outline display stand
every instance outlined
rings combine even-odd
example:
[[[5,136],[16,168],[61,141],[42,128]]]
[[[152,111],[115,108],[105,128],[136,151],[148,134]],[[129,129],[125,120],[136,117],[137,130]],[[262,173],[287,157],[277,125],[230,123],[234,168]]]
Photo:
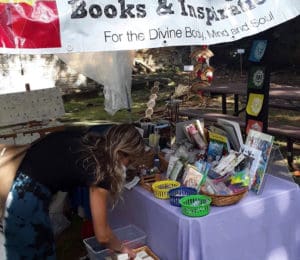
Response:
[[[288,165],[284,158],[284,157],[281,152],[279,146],[273,145],[270,157],[268,166],[266,172],[267,173],[280,178],[293,182],[295,182],[293,176],[289,170]]]
[[[246,133],[247,135],[250,129],[254,129],[261,132],[266,132],[268,125],[268,112],[269,94],[270,74],[270,70],[267,63],[267,51],[269,43],[267,40],[254,40],[252,46],[249,58],[250,66],[248,74],[247,96],[246,117]]]

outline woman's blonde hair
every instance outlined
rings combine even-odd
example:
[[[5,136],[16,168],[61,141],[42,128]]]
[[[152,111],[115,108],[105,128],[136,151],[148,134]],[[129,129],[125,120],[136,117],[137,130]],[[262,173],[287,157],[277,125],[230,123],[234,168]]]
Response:
[[[115,125],[110,128],[104,136],[98,137],[87,135],[84,141],[88,150],[88,155],[85,159],[89,167],[93,167],[93,170],[95,182],[92,184],[96,185],[103,180],[110,182],[110,193],[114,202],[118,199],[123,188],[124,181],[123,168],[120,161],[124,156],[129,158],[132,162],[143,154],[145,150],[144,140],[133,124],[121,124],[119,125]]]

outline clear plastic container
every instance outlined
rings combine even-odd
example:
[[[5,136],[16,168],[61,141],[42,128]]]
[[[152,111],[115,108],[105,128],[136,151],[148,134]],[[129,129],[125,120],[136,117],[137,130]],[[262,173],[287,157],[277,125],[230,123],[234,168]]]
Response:
[[[113,230],[115,234],[124,244],[125,245],[131,248],[138,248],[142,246],[146,245],[146,234],[140,229],[134,225],[129,225],[124,227],[118,228]],[[108,256],[110,256],[111,251],[100,244],[97,241],[95,237],[91,237],[83,240],[84,243],[88,252],[89,259],[92,260],[101,260]]]

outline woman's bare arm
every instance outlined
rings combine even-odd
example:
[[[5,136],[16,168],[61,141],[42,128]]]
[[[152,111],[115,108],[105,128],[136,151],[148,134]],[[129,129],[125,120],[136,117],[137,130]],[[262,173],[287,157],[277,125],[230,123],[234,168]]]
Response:
[[[128,253],[130,257],[134,257],[135,255],[132,250],[124,246],[120,240],[114,235],[107,220],[107,203],[109,195],[108,191],[104,189],[96,187],[90,187],[90,206],[92,215],[93,223],[94,230],[96,238],[100,243],[106,245],[110,249],[117,252]]]

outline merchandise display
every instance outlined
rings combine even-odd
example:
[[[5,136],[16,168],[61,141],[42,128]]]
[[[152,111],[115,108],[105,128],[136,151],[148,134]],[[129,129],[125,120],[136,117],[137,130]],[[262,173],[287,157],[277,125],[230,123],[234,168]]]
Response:
[[[231,205],[237,204],[251,193],[251,197],[255,196],[263,191],[264,182],[266,181],[265,174],[270,161],[272,145],[275,137],[251,129],[244,143],[241,130],[235,123],[228,120],[218,120],[216,124],[205,126],[204,119],[196,119],[176,124],[176,141],[172,146],[167,142],[161,142],[161,137],[172,138],[172,136],[165,135],[163,131],[171,133],[168,123],[142,122],[141,129],[148,147],[145,153],[139,157],[136,163],[127,168],[127,177],[129,177],[129,170],[134,171],[133,178],[127,182],[125,186],[129,191],[136,193],[136,190],[143,190],[142,193],[147,193],[150,200],[167,208],[171,211],[175,209],[177,214],[185,218],[208,218],[214,207],[222,208]],[[96,259],[100,256],[106,259],[129,259],[127,254],[117,254],[113,256],[104,248],[95,248],[94,242],[95,238],[89,238],[84,241],[91,259]],[[134,259],[160,259],[145,244],[141,244],[139,239],[133,248],[140,247]],[[210,151],[213,147],[214,143],[220,143],[222,148],[218,156],[210,157]],[[124,239],[132,246],[133,239]],[[142,188],[133,189],[139,183]]]
[[[153,196],[159,199],[169,199],[171,205],[181,207],[184,205],[189,208],[182,211],[182,213],[188,216],[204,216],[209,213],[209,209],[199,212],[193,206],[201,202],[194,202],[190,199],[199,197],[195,197],[185,198],[190,196],[199,195],[205,196],[210,199],[206,206],[225,206],[237,203],[247,195],[249,191],[254,191],[257,195],[263,190],[264,177],[274,138],[267,134],[251,130],[246,138],[245,144],[244,142],[241,130],[238,124],[229,120],[220,119],[215,123],[205,128],[205,123],[203,119],[197,119],[184,122],[180,122],[176,124],[176,144],[167,149],[166,155],[161,148],[158,156],[151,159],[147,169],[140,170],[141,180],[140,184],[149,191],[153,192]],[[161,161],[165,164],[162,170]],[[152,152],[155,156],[155,151],[152,147]],[[148,153],[147,159],[151,158]],[[155,122],[153,128],[155,129]]]

